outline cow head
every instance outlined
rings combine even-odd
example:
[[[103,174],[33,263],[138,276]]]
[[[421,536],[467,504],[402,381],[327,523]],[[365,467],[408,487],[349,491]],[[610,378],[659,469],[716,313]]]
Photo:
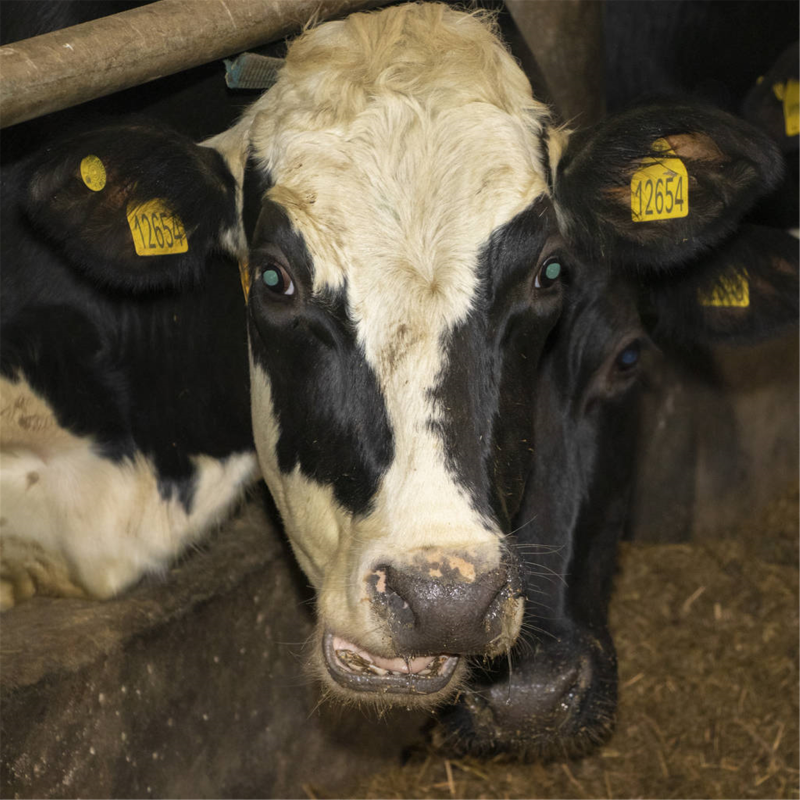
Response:
[[[666,356],[675,359],[710,344],[750,344],[780,332],[797,320],[797,241],[784,231],[745,224],[728,240],[668,275],[627,273],[616,266],[584,260],[575,249],[565,249],[565,296],[560,319],[550,333],[538,366],[531,414],[534,419],[533,455],[524,496],[509,543],[521,560],[526,609],[522,631],[509,659],[498,659],[475,673],[457,703],[441,710],[434,738],[449,751],[483,755],[503,751],[536,758],[581,754],[606,739],[613,729],[617,691],[616,654],[606,618],[615,569],[616,545],[625,524],[635,460],[639,393]],[[748,294],[746,305],[739,291],[744,288]]]
[[[619,414],[605,427],[597,424],[598,410],[628,396],[640,333],[635,274],[658,280],[724,237],[756,196],[772,184],[781,170],[774,149],[756,131],[724,114],[684,104],[654,105],[570,138],[533,97],[525,77],[497,39],[490,24],[437,4],[398,6],[376,14],[357,14],[304,33],[291,47],[277,84],[246,113],[238,125],[208,143],[224,156],[243,187],[245,220],[252,214],[248,264],[243,270],[249,331],[254,434],[265,479],[275,499],[299,563],[318,592],[317,671],[336,698],[434,706],[451,696],[467,675],[467,656],[491,657],[509,652],[517,639],[525,609],[535,624],[537,565],[543,552],[557,553],[546,572],[566,581],[569,565],[580,564],[578,594],[600,592],[594,614],[558,599],[562,648],[543,657],[542,691],[587,699],[598,685],[614,686],[614,651],[605,628],[605,604],[623,497],[590,514],[583,501],[611,472],[600,474],[613,440],[597,430],[629,425]],[[655,222],[645,215],[632,219],[632,177],[645,167],[675,158],[686,170],[681,187],[661,185],[658,203],[688,203],[688,215]],[[592,709],[613,706],[613,692],[600,689]],[[595,537],[589,544],[577,544],[579,530]]]

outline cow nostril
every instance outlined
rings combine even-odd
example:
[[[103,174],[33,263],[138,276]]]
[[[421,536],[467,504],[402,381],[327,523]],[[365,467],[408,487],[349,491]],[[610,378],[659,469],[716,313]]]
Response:
[[[497,649],[495,643],[502,639],[503,648],[512,644],[517,632],[518,622],[515,610],[519,603],[515,584],[506,565],[481,573],[473,563],[459,557],[451,555],[400,568],[387,564],[375,566],[369,578],[372,588],[371,598],[378,614],[385,617],[397,648],[416,653],[441,652],[483,654]]]
[[[404,627],[414,627],[416,623],[416,618],[413,608],[396,587],[396,576],[397,570],[388,565],[379,565],[373,570],[370,581],[373,587],[374,597],[386,616]]]

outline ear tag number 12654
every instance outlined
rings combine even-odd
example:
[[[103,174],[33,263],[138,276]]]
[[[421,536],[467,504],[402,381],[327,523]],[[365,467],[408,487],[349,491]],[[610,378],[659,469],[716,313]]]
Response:
[[[127,218],[137,255],[142,256],[151,256],[184,253],[188,251],[188,239],[181,219],[171,211],[163,200],[157,198],[136,206],[128,205]]]
[[[634,174],[631,181],[631,203],[632,221],[641,222],[687,217],[689,211],[688,188],[688,174],[685,166],[680,158],[676,157],[666,140],[660,139],[653,143],[653,149],[664,152],[664,156],[643,159],[640,167]]]

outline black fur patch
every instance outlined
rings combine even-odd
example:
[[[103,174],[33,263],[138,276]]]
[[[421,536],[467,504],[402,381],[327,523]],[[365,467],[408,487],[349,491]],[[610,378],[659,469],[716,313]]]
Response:
[[[219,459],[253,449],[250,425],[246,327],[237,267],[232,257],[210,251],[200,265],[191,286],[182,291],[168,286],[162,289],[130,293],[94,279],[94,275],[117,267],[101,260],[92,262],[91,273],[70,256],[80,245],[68,240],[71,229],[60,230],[57,237],[42,237],[19,207],[26,201],[28,166],[6,172],[3,185],[2,292],[0,303],[0,364],[4,377],[23,377],[51,404],[59,424],[74,434],[92,439],[96,453],[116,461],[132,458],[139,451],[154,462],[163,496],[176,495],[187,508],[192,500],[195,469],[190,457],[202,454]],[[218,230],[220,214],[209,206],[202,223],[211,239]]]
[[[526,463],[519,462],[525,489],[512,518],[508,547],[520,560],[526,603],[525,625],[509,671],[506,657],[481,667],[462,702],[444,713],[442,721],[459,752],[481,753],[507,751],[528,757],[548,758],[557,753],[579,754],[610,734],[616,702],[616,656],[606,620],[618,538],[622,529],[633,465],[632,450],[636,425],[634,384],[626,377],[604,392],[602,404],[591,404],[607,365],[638,321],[634,295],[617,275],[613,284],[609,271],[580,263],[564,252],[565,283],[561,316],[549,332],[540,357],[525,381],[529,382],[523,416],[497,421],[526,439]],[[585,672],[572,688],[563,678],[579,668]],[[563,707],[547,699],[565,690]]]
[[[376,376],[359,346],[347,306],[346,290],[312,297],[313,264],[301,235],[293,230],[284,212],[269,200],[263,205],[251,251],[250,264],[252,287],[248,304],[251,347],[254,359],[269,377],[280,434],[277,450],[279,468],[288,474],[298,465],[307,477],[332,487],[337,501],[354,514],[367,513],[381,478],[393,459],[394,445],[384,401]],[[274,296],[260,278],[270,245],[278,247],[287,261],[297,290],[292,299]]]
[[[530,448],[532,390],[537,362],[543,343],[558,314],[559,286],[538,293],[533,286],[540,253],[553,225],[547,214],[547,201],[541,200],[496,232],[481,252],[478,268],[481,279],[472,310],[466,320],[445,336],[442,346],[446,353],[445,364],[432,394],[441,410],[441,421],[433,424],[444,441],[447,467],[470,493],[475,508],[487,517],[495,517],[506,529],[510,522],[510,511],[519,501]]]
[[[549,148],[550,133],[550,129],[549,125],[544,125],[540,137],[540,163],[545,175],[546,184],[551,195],[554,188]]]
[[[779,150],[767,136],[742,120],[715,109],[686,101],[654,103],[617,115],[588,130],[573,134],[559,165],[555,183],[555,197],[566,236],[584,258],[634,267],[643,272],[663,270],[691,259],[730,234],[743,214],[763,195],[776,186],[782,175],[782,161]],[[689,214],[683,218],[633,223],[631,216],[630,181],[643,159],[660,155],[651,148],[658,138],[684,137],[675,150],[689,172]]]
[[[646,298],[655,322],[652,334],[657,340],[676,345],[691,345],[719,342],[752,344],[777,335],[796,323],[798,318],[798,242],[793,236],[781,230],[757,225],[742,225],[735,234],[710,253],[696,259],[677,275],[656,277],[647,283]],[[732,295],[736,290],[747,288],[747,305]]]

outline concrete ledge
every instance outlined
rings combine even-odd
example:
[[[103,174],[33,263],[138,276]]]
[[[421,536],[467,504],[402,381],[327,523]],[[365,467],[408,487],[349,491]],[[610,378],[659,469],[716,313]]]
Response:
[[[149,582],[120,599],[105,603],[37,598],[5,613],[0,621],[1,717],[0,795],[8,797],[297,797],[318,786],[334,793],[338,785],[398,762],[403,747],[416,740],[423,717],[405,712],[376,721],[358,710],[316,709],[320,693],[302,672],[302,644],[313,632],[311,608],[290,553],[258,502],[252,502],[206,546],[171,571],[168,582]]]

